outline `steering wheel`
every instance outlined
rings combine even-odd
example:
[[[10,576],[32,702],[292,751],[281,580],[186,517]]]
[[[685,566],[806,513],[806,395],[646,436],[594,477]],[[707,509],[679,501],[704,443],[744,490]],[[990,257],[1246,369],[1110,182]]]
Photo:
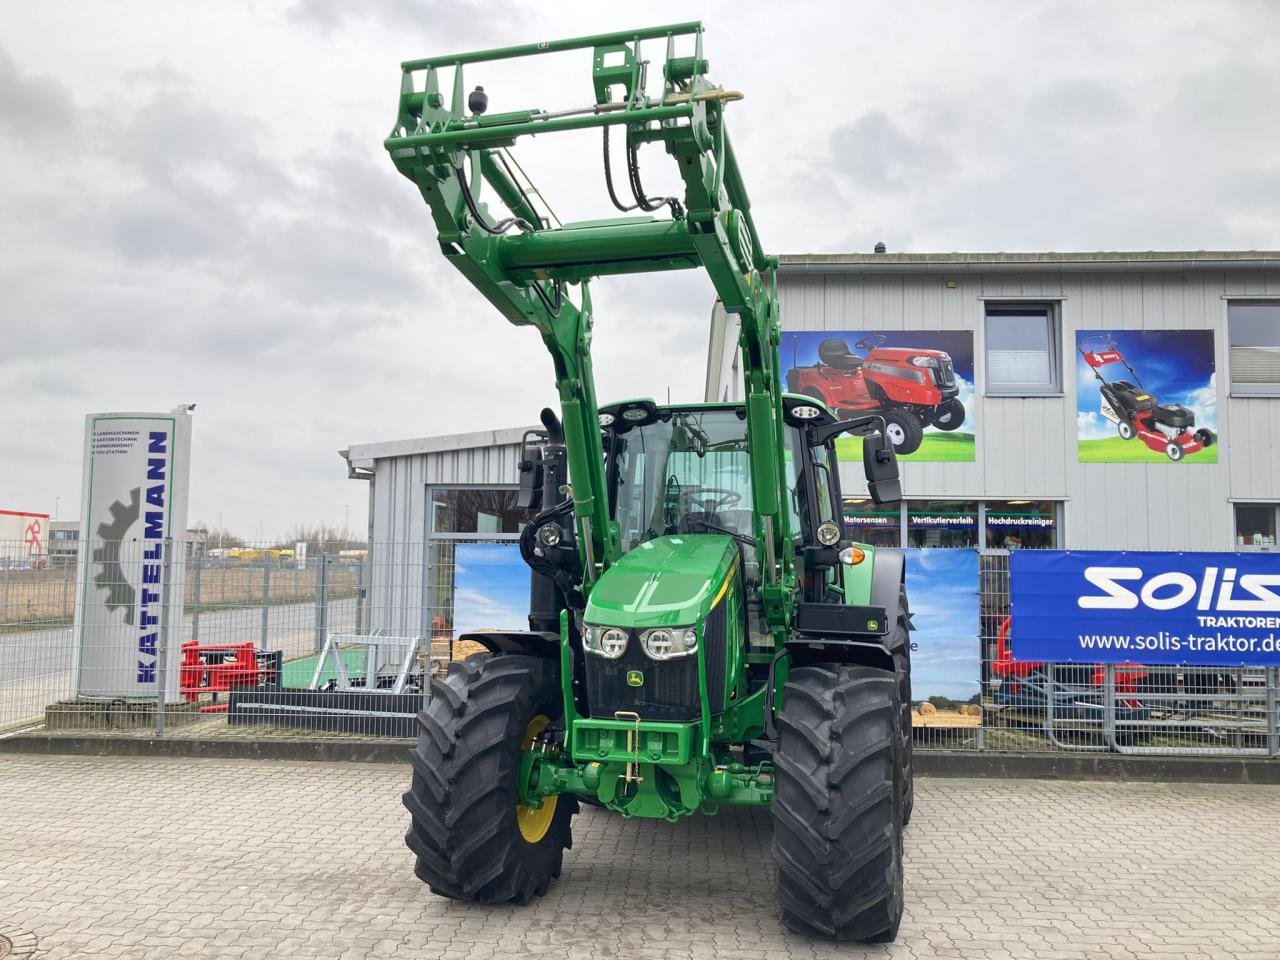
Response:
[[[872,334],[860,339],[855,344],[855,349],[869,350],[874,349],[887,338],[885,335],[877,334]]]
[[[682,512],[687,512],[691,506],[696,505],[706,514],[713,514],[724,508],[732,507],[741,501],[742,495],[737,491],[725,488],[709,487],[682,491],[680,495]]]

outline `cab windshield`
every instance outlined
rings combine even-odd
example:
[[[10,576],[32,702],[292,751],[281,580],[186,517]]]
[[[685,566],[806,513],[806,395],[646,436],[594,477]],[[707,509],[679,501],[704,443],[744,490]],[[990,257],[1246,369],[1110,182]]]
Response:
[[[727,533],[754,538],[750,472],[745,421],[735,409],[672,410],[669,417],[618,431],[614,445],[615,511],[624,552],[658,536],[681,533]]]

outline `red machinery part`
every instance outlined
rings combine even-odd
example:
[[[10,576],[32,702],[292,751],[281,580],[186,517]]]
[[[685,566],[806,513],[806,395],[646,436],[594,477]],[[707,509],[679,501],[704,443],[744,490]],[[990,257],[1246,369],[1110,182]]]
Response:
[[[1044,667],[1044,662],[1034,661],[1018,661],[1014,659],[1011,648],[1011,616],[1005,616],[998,633],[996,659],[992,666],[993,673],[1002,677],[1024,678],[1034,671]],[[1121,665],[1132,669],[1117,669],[1115,676],[1116,692],[1120,694],[1137,694],[1137,683],[1147,676],[1147,671],[1137,665]],[[1093,686],[1102,686],[1105,679],[1105,668],[1098,665],[1093,672]]]
[[[261,678],[256,647],[252,641],[232,644],[203,645],[194,640],[182,643],[182,658],[180,691],[184,700],[195,703],[202,694],[216,694],[228,692],[232,687],[258,686]],[[201,712],[224,712],[227,708],[227,704],[215,704],[202,705]]]

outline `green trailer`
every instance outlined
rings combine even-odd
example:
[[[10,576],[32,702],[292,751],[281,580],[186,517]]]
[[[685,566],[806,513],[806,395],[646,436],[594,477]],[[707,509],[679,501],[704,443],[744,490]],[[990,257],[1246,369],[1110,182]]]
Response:
[[[909,617],[902,555],[850,542],[845,535],[834,441],[847,433],[862,435],[868,489],[878,502],[900,498],[896,458],[878,415],[839,422],[818,400],[782,393],[775,259],[763,249],[727,129],[728,108],[742,96],[708,81],[699,22],[405,62],[395,127],[385,144],[398,170],[416,185],[435,222],[440,250],[511,324],[536,330],[550,355],[560,405],[524,443],[521,499],[533,516],[521,535],[521,554],[533,570],[528,630],[468,634],[488,651],[456,664],[431,687],[405,797],[417,875],[438,894],[470,902],[525,902],[547,891],[571,842],[572,819],[584,803],[624,816],[671,820],[737,805],[771,809],[780,917],[794,930],[839,939],[883,941],[895,938],[903,903],[902,832],[912,808]],[[725,309],[738,318],[744,400],[740,403],[660,404],[645,398],[600,405],[592,373],[590,281],[602,276],[705,268]],[[560,225],[523,175],[512,150],[523,137],[599,127],[604,149],[602,188],[619,216]],[[592,83],[579,107],[488,112],[488,92],[463,78],[495,61],[590,51]],[[672,158],[682,178],[681,196],[648,197],[640,176],[640,149],[652,143]]]

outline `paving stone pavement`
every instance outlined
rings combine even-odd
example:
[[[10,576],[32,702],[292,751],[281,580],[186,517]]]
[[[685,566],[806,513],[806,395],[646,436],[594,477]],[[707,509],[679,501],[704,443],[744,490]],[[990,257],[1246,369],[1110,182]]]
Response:
[[[1280,789],[1268,787],[927,779],[918,783],[915,819],[907,834],[907,908],[898,943],[882,947],[827,944],[783,931],[774,913],[768,813],[740,810],[674,824],[623,821],[587,808],[577,821],[563,876],[545,898],[530,906],[475,907],[435,898],[415,878],[402,839],[407,817],[398,799],[408,776],[399,766],[211,760],[0,756],[0,935],[37,937],[37,958],[236,958],[547,958],[637,960],[884,958],[1087,960],[1218,958],[1273,960],[1280,956]]]

